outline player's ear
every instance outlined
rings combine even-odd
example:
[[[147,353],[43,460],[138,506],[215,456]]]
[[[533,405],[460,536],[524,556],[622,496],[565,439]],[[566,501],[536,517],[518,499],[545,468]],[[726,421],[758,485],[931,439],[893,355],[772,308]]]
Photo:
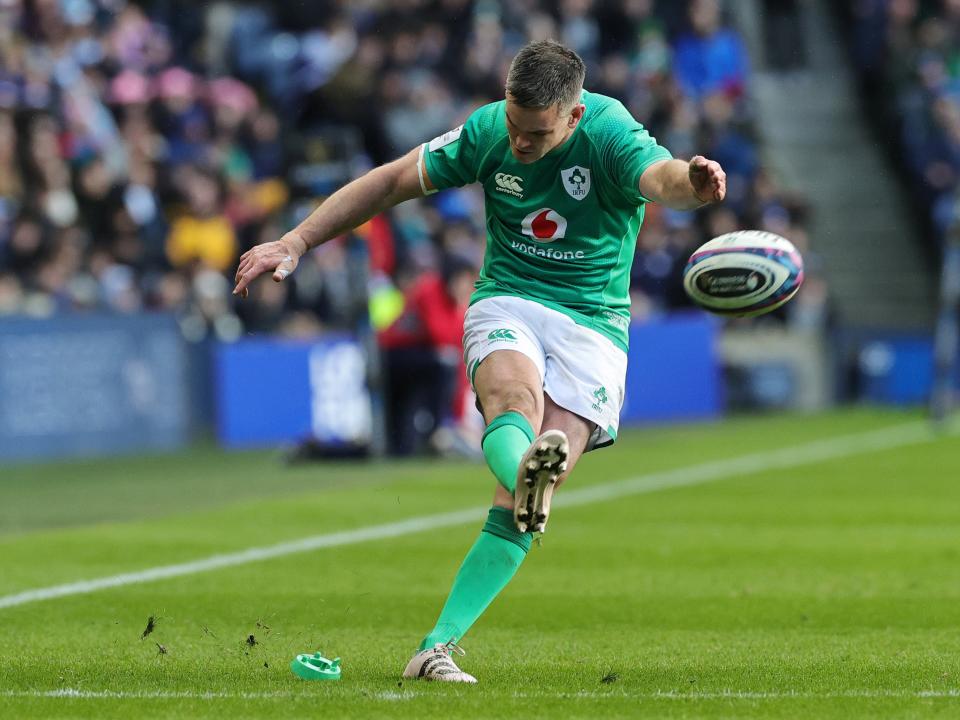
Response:
[[[579,104],[574,106],[568,118],[568,127],[572,129],[577,125],[582,118],[585,111],[585,105]]]

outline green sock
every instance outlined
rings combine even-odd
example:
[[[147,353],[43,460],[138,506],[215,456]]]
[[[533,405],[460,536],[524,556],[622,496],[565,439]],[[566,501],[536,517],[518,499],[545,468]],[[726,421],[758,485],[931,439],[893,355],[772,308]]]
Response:
[[[466,556],[455,578],[449,595],[434,628],[424,639],[420,646],[420,650],[432,647],[438,643],[457,642],[464,635],[513,576],[531,547],[531,534],[521,533],[515,528],[512,511],[501,507],[494,507],[489,510],[488,518],[477,540]]]
[[[533,428],[524,416],[517,412],[511,411],[502,414],[493,419],[484,432],[481,445],[487,464],[501,485],[510,493],[514,492],[520,460],[534,439]]]

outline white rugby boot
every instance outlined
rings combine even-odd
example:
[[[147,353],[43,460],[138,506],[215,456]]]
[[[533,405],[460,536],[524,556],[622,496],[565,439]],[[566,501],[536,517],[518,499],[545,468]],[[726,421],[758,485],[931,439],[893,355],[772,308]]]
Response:
[[[458,646],[451,641],[446,644],[437,643],[433,648],[429,648],[419,652],[410,660],[401,677],[406,678],[450,682],[477,683],[477,679],[471,675],[461,670],[454,662],[450,654],[454,652],[462,656],[466,653]]]
[[[519,532],[545,532],[546,523],[549,516],[552,496],[558,478],[566,471],[569,452],[569,444],[565,433],[559,430],[547,430],[534,440],[521,460],[514,494],[515,506],[514,519]]]

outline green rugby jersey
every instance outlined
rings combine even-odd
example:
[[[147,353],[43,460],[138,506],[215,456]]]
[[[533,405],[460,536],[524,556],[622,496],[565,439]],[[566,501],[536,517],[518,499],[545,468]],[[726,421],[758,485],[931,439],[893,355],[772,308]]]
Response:
[[[505,101],[493,102],[474,111],[463,125],[425,144],[421,149],[422,168],[438,190],[479,182],[484,186],[488,248],[471,303],[492,296],[512,295],[530,299],[569,315],[575,322],[601,332],[626,352],[628,339],[630,270],[646,201],[639,191],[639,177],[649,165],[672,157],[617,100],[584,90],[581,102],[587,107],[583,117],[565,143],[531,164],[522,164],[512,156],[505,121]]]

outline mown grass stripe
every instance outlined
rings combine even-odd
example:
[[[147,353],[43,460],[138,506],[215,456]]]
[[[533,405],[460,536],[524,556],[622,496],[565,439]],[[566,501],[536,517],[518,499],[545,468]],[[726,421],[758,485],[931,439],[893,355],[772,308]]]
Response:
[[[926,422],[917,421],[871,431],[853,434],[662,471],[559,493],[554,504],[561,507],[573,507],[671,488],[695,485],[727,478],[800,466],[876,451],[880,451],[933,440],[945,434],[955,435],[958,429],[956,424],[936,434]],[[314,536],[268,546],[255,547],[237,552],[213,555],[193,561],[24,591],[0,597],[0,609],[63,597],[90,593],[107,589],[201,573],[321,549],[403,536],[478,521],[486,511],[487,507],[475,507],[452,512],[415,517],[400,521]]]
[[[604,691],[583,691],[563,694],[519,692],[509,695],[515,698],[559,698],[624,699],[708,701],[721,699],[756,700],[874,698],[928,699],[943,698],[960,698],[960,688],[937,690],[881,690],[859,689],[819,692],[794,690],[781,691],[744,691],[732,690],[679,692],[675,691],[632,692]],[[136,699],[256,700],[261,699],[285,699],[305,697],[304,693],[289,691],[261,692],[152,691],[130,691],[63,689],[48,690],[0,691],[0,697],[11,698],[90,699],[94,700],[107,699],[129,700]],[[386,700],[407,700],[423,695],[415,691],[406,689],[402,691],[388,691],[373,693],[371,697]]]

